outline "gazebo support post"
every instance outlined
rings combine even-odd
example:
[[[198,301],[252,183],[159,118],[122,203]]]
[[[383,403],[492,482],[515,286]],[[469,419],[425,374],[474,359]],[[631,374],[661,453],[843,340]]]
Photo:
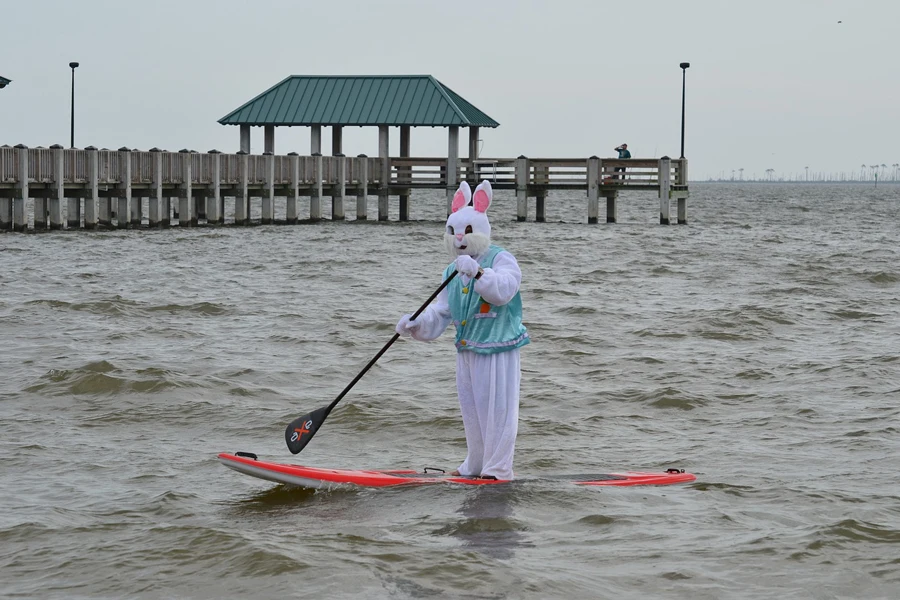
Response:
[[[344,184],[339,180],[342,160],[333,160],[332,176],[338,178],[331,182],[332,193],[331,197],[332,203],[332,220],[344,220]],[[342,148],[342,127],[335,124],[332,128],[332,156],[337,157],[343,157]]]
[[[478,157],[478,138],[480,129],[476,126],[470,126],[469,131],[468,158],[470,171],[467,171],[466,178],[473,187],[473,188],[478,185],[478,171],[475,165],[475,162]]]
[[[240,124],[240,146],[239,150],[249,155],[251,146],[251,141],[250,124]]]
[[[266,125],[264,128],[264,153],[268,153],[275,154],[275,125]]]
[[[310,155],[314,156],[321,153],[321,144],[322,130],[321,125],[312,125],[310,133]]]
[[[378,125],[379,139],[379,157],[381,165],[381,173],[379,174],[378,215],[378,221],[387,221],[389,209],[389,190],[391,173],[389,153],[389,126],[385,125]]]
[[[452,200],[459,183],[458,178],[459,172],[458,168],[459,144],[459,126],[448,126],[448,157],[445,177],[446,181],[447,215],[450,216]]]
[[[410,158],[410,126],[406,125],[400,127],[400,158]],[[409,209],[410,189],[406,188],[401,190],[399,198],[399,221],[409,221]],[[398,170],[398,180],[401,185],[411,183],[410,179],[412,174],[410,167],[403,167]]]

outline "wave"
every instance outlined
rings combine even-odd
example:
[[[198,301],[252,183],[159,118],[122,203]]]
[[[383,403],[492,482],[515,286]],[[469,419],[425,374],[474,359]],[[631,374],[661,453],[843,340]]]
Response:
[[[670,386],[664,386],[649,390],[635,389],[615,391],[608,394],[608,400],[640,403],[644,403],[655,408],[690,410],[708,405],[708,400],[700,396],[691,394],[678,388]]]
[[[900,282],[900,275],[896,274],[896,273],[880,271],[875,273],[867,274],[866,280],[874,284],[883,284],[887,286]]]
[[[132,375],[126,375],[124,371],[108,361],[103,360],[89,363],[74,369],[55,369],[47,372],[38,382],[23,389],[27,392],[55,396],[83,395],[100,396],[118,395],[124,393],[159,393],[173,388],[194,387],[200,385],[187,378],[165,369],[150,368],[134,371]]]
[[[219,304],[204,301],[196,303],[184,305],[180,304],[169,304],[153,306],[149,306],[144,309],[148,312],[166,312],[172,314],[179,314],[183,313],[210,316],[214,316],[228,314],[231,310]]]
[[[827,313],[839,319],[846,320],[875,320],[880,321],[883,315],[868,312],[860,310],[846,309],[833,311],[827,311]]]
[[[124,298],[120,296],[116,296],[110,299],[85,302],[71,302],[59,300],[43,299],[27,301],[25,305],[40,305],[55,309],[69,310],[77,312],[85,312],[98,315],[138,317],[144,315],[150,315],[160,312],[165,312],[171,314],[187,314],[207,316],[216,316],[229,313],[229,309],[222,305],[205,301],[186,305],[176,304],[149,305]]]
[[[858,543],[862,542],[869,543],[900,544],[900,529],[893,527],[851,519],[846,519],[819,529],[812,535],[814,539],[806,546],[813,551],[831,545],[849,543]]]

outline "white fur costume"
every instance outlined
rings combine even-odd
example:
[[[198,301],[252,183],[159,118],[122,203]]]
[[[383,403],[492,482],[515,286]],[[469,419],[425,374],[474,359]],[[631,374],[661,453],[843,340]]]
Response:
[[[520,349],[515,348],[486,355],[465,349],[457,353],[457,388],[468,448],[467,458],[457,469],[462,476],[490,476],[506,480],[513,478],[513,461],[518,421],[520,370]],[[521,283],[521,272],[514,256],[505,250],[497,254],[491,267],[483,269],[483,274],[475,281],[480,261],[490,247],[490,225],[485,213],[492,199],[490,182],[484,181],[476,188],[474,199],[467,183],[463,182],[454,197],[445,235],[445,244],[456,262],[455,267],[464,284],[470,285],[483,301],[495,306],[506,305],[517,295]],[[440,336],[452,322],[448,288],[444,288],[434,302],[414,321],[410,321],[410,315],[404,315],[397,324],[397,332],[421,341],[430,341]]]

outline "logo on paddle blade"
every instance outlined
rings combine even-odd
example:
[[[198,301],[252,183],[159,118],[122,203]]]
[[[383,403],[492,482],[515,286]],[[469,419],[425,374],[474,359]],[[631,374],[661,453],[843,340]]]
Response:
[[[311,419],[305,422],[300,428],[295,428],[293,433],[291,437],[291,442],[297,442],[304,434],[309,433],[313,423]]]

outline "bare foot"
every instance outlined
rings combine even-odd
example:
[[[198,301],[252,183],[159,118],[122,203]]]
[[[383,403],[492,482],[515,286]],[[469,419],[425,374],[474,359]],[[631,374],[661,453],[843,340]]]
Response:
[[[460,472],[457,470],[455,470],[450,473],[451,476],[460,476]]]

